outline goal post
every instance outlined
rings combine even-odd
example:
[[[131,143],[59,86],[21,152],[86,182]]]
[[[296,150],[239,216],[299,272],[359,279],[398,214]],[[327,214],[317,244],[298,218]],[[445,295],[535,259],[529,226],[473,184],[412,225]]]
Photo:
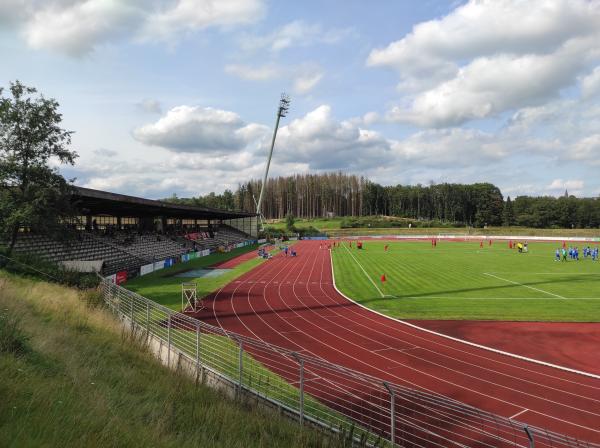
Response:
[[[189,311],[197,312],[203,309],[204,307],[201,300],[198,300],[197,295],[197,287],[196,283],[181,283],[182,299],[182,312]]]

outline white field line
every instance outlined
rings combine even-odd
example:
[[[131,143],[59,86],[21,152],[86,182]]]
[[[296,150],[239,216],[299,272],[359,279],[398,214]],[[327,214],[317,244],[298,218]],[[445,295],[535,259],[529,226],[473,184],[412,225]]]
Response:
[[[528,274],[533,275],[552,275],[571,276],[575,275],[588,276],[600,276],[600,273],[580,273],[560,272],[533,272]],[[511,274],[515,272],[513,272],[496,272],[496,274]]]
[[[382,298],[386,297],[385,296],[378,286],[376,284],[367,273],[362,266],[354,256],[344,244],[343,246],[350,255],[354,260],[363,272],[365,275],[377,290]]]
[[[469,300],[554,300],[547,297],[466,297],[444,296],[401,296],[402,299],[416,300],[421,299],[446,299]],[[563,299],[572,300],[600,300],[600,297],[572,297],[568,298],[566,297]],[[387,296],[390,297],[398,297],[394,296]]]
[[[521,415],[529,410],[530,409],[523,409],[523,410],[517,413],[510,417],[508,418],[512,420],[513,419],[520,415]]]
[[[418,330],[470,346],[518,359],[568,372],[569,372],[596,379],[600,379],[600,375],[594,374],[588,372],[567,367],[543,361],[494,348],[492,347],[451,336],[413,324],[403,320],[389,316],[378,311],[371,309],[347,296],[338,288],[336,283],[332,256],[331,258],[331,270],[334,289],[344,298],[362,308],[388,319]]]
[[[568,298],[537,288],[533,287],[517,282],[497,276],[493,274],[489,273],[482,273],[485,275],[490,276],[503,281],[513,284],[517,285],[533,290],[547,294],[561,299],[566,299]]]

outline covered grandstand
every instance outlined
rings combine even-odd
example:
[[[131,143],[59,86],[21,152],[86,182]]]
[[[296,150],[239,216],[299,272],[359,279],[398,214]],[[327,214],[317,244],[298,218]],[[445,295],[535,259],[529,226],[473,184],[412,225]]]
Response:
[[[258,234],[258,216],[252,213],[176,204],[85,188],[77,187],[72,199],[80,215],[65,227],[65,238],[55,238],[21,229],[14,251],[25,253],[32,253],[42,258],[75,267],[99,266],[102,275],[119,277],[119,283],[125,278],[147,273],[171,264],[196,258],[220,250],[228,250],[255,242]]]

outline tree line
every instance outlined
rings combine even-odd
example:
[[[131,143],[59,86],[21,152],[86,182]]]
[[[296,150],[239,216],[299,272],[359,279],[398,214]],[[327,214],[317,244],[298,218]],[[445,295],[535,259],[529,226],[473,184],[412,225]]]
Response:
[[[568,195],[558,198],[547,196],[519,196],[514,201],[508,196],[505,201],[499,187],[489,183],[459,184],[448,183],[425,185],[400,185],[384,186],[373,182],[364,177],[340,172],[313,174],[299,174],[268,179],[263,200],[262,212],[266,219],[282,219],[289,215],[309,219],[323,217],[354,217],[380,215],[432,221],[460,226],[466,225],[474,227],[512,225],[541,228],[591,228],[600,227],[600,198],[578,198]],[[251,180],[239,185],[235,192],[227,190],[222,194],[213,193],[193,198],[178,198],[174,196],[166,200],[186,204],[238,210],[255,211],[262,182],[258,180]]]
[[[566,194],[558,198],[549,196],[538,197],[520,196],[513,201],[508,197],[506,201],[503,216],[503,224],[508,225],[515,225],[539,228],[600,228],[600,198],[579,198]]]

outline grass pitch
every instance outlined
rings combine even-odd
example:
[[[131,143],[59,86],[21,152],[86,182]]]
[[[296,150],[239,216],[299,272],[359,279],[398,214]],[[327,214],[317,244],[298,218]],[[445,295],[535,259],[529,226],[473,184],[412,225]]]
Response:
[[[333,261],[337,287],[345,294],[369,308],[394,317],[406,319],[440,319],[599,322],[600,318],[600,262],[582,258],[583,244],[576,244],[580,249],[580,261],[554,262],[554,253],[559,243],[529,243],[529,253],[519,253],[504,241],[495,241],[491,247],[486,241],[482,249],[478,242],[439,242],[435,249],[428,240],[420,242],[399,242],[365,241],[363,250],[348,247],[347,243],[333,250]],[[386,275],[386,282],[381,282],[381,274]],[[389,246],[387,253],[383,248]]]
[[[216,253],[184,263],[177,264],[172,267],[160,270],[142,277],[137,277],[127,282],[124,286],[137,293],[158,303],[180,312],[182,306],[181,297],[181,283],[186,282],[193,282],[197,284],[197,298],[203,297],[216,290],[265,261],[257,257],[242,263],[221,276],[211,277],[187,278],[175,277],[176,274],[190,270],[205,268],[220,262],[226,261],[248,252],[257,251],[257,244],[233,250],[227,253]]]

